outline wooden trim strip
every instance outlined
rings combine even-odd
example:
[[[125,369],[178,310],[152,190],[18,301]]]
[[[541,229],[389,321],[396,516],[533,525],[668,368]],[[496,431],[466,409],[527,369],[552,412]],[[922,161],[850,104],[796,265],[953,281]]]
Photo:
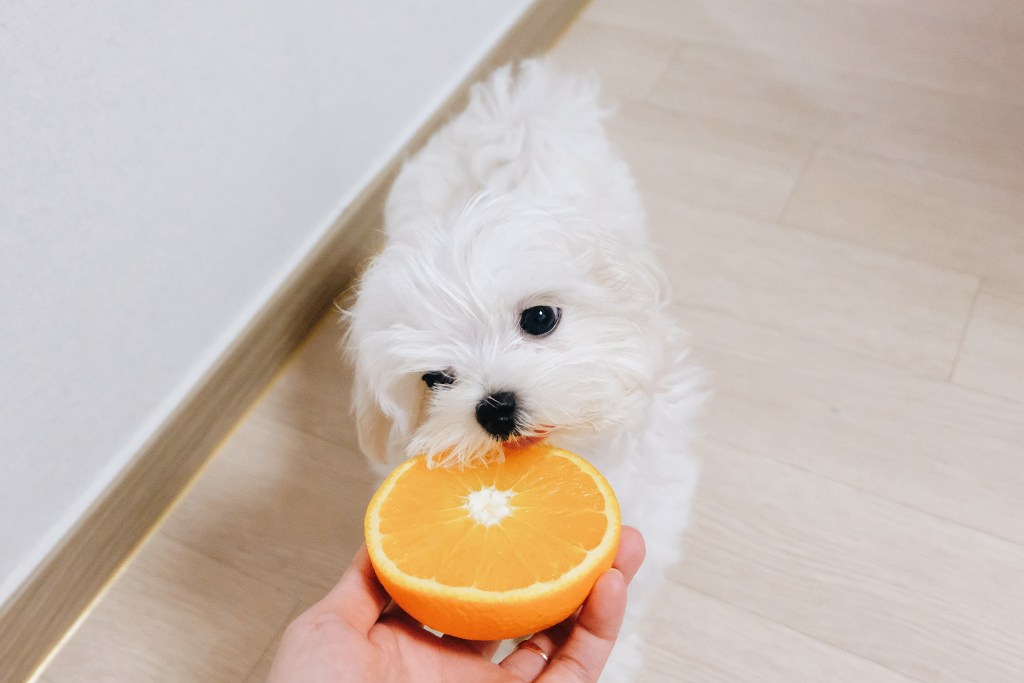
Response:
[[[351,283],[363,261],[379,246],[378,230],[384,197],[401,164],[401,155],[393,160],[337,219],[325,237],[115,481],[0,610],[0,683],[11,683],[32,679],[132,553],[148,536],[319,319],[341,291]],[[507,61],[543,51],[555,41],[586,4],[586,0],[537,0],[473,71],[450,98],[405,146],[406,152],[419,147],[450,113],[464,106],[469,87],[491,69]]]

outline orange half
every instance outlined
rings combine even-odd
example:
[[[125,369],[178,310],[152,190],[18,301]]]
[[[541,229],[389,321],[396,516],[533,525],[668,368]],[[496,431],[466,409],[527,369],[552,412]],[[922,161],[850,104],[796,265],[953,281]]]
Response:
[[[610,485],[594,467],[573,453],[545,445],[509,450],[505,461],[459,469],[429,469],[423,455],[404,462],[390,474],[370,501],[365,520],[365,535],[371,561],[381,583],[398,605],[420,622],[443,633],[467,639],[490,640],[523,636],[548,628],[568,617],[580,606],[599,577],[611,566],[619,544],[621,525],[619,506]]]

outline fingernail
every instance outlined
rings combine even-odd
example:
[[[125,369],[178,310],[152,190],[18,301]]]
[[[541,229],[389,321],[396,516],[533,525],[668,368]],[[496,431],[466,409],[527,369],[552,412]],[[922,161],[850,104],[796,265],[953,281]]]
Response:
[[[618,579],[616,579],[624,584],[626,583],[624,574],[621,571],[614,567],[613,567],[606,571],[606,575],[611,574],[617,575]]]

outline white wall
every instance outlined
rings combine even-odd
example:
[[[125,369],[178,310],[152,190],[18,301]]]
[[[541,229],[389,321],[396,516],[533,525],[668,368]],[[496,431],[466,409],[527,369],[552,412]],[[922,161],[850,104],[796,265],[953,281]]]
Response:
[[[5,600],[110,481],[279,284],[357,192],[523,11],[530,0],[229,0],[216,2],[0,0],[0,601]]]

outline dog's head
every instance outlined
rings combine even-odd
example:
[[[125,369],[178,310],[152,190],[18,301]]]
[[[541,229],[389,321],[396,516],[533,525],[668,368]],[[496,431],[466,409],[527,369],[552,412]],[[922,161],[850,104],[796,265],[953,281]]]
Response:
[[[569,210],[524,209],[513,200],[479,197],[469,204],[451,226],[422,225],[393,239],[363,275],[356,302],[349,312],[349,350],[355,364],[354,407],[362,449],[381,462],[419,453],[430,453],[435,464],[461,464],[503,453],[503,446],[563,434],[594,432],[633,421],[656,370],[658,337],[654,323],[662,302],[662,283],[637,235],[601,226]]]

